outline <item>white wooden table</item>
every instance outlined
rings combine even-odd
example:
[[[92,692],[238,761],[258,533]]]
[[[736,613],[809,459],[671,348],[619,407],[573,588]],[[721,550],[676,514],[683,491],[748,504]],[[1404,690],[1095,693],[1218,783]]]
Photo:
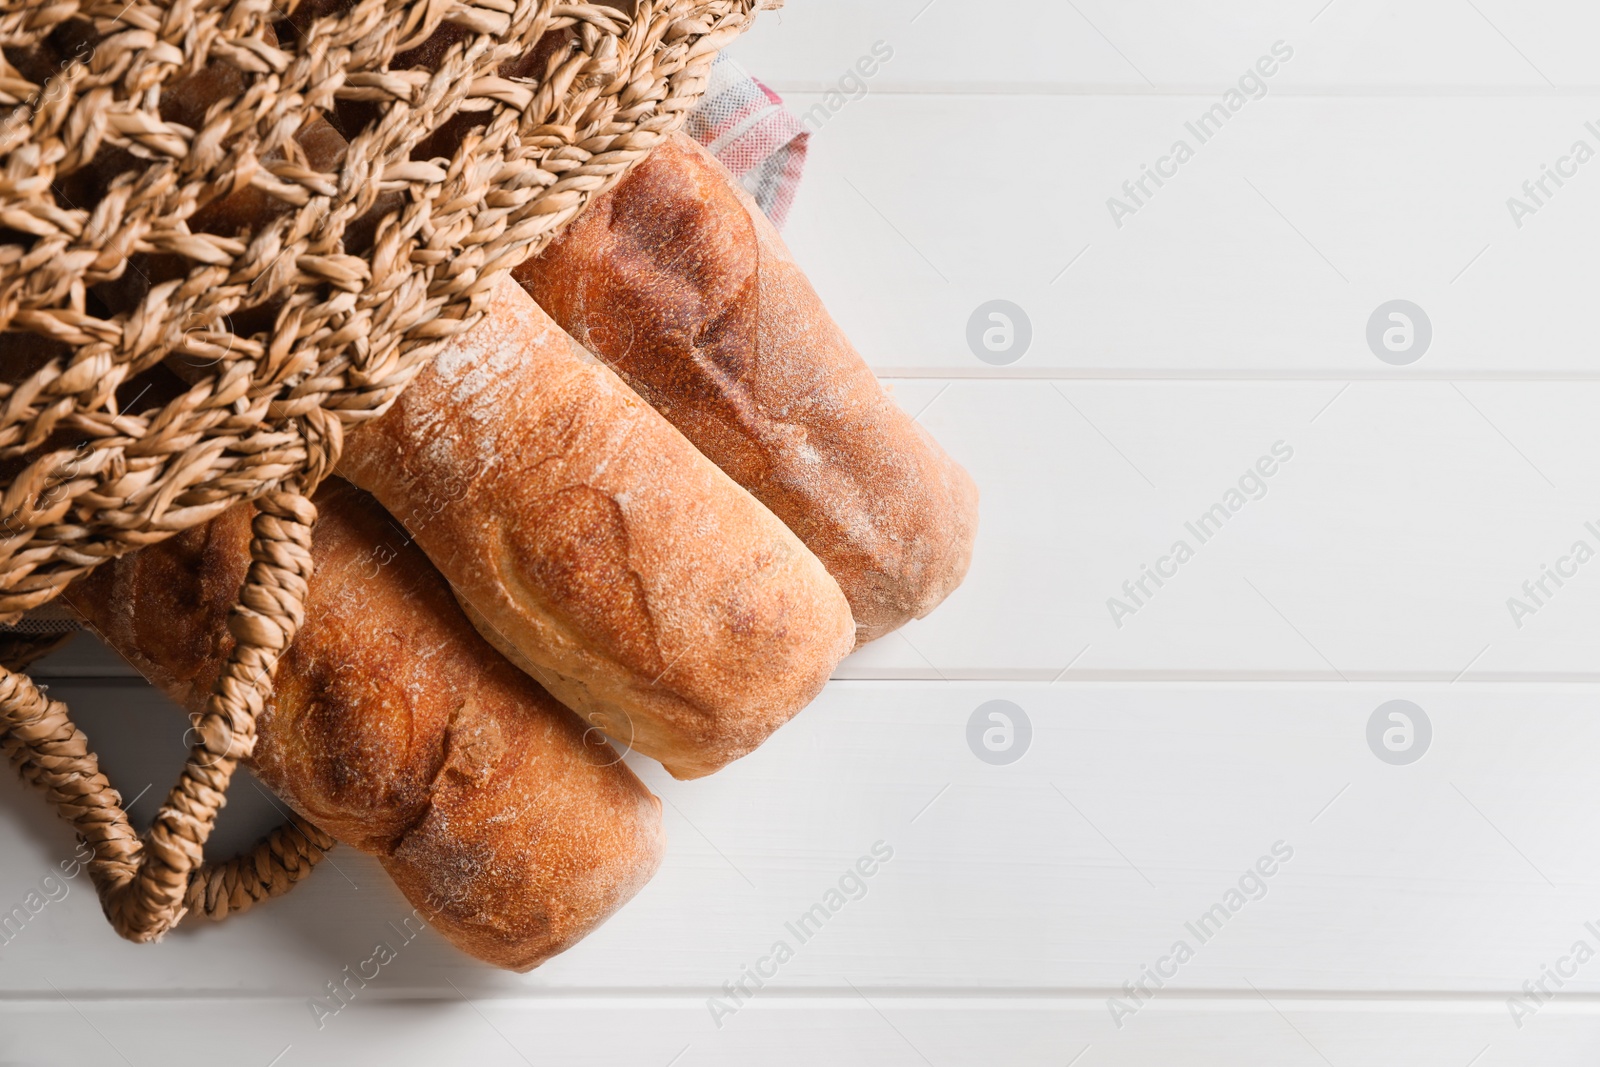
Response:
[[[1599,8],[1569,0],[1010,2],[794,0],[736,46],[736,55],[818,127],[789,242],[861,349],[983,487],[983,526],[970,580],[937,614],[847,661],[820,700],[758,752],[710,780],[677,784],[644,759],[634,765],[665,800],[672,851],[657,879],[621,914],[575,950],[526,977],[480,968],[425,932],[333,1016],[310,1007],[410,911],[375,864],[346,849],[295,894],[234,923],[184,928],[156,947],[119,942],[78,880],[0,946],[0,1063],[406,1064],[1281,1065],[1489,1067],[1594,1063],[1600,1041],[1600,725],[1600,559],[1578,562],[1573,545],[1600,546],[1600,363],[1595,315],[1600,159],[1576,159],[1575,141],[1600,152]],[[83,638],[42,672],[75,709],[127,793],[170,780],[182,760],[182,720]],[[73,848],[67,830],[16,784],[0,787],[0,912],[20,903]],[[1020,760],[986,763],[967,740],[976,709],[998,699],[1023,710],[1030,733]],[[241,846],[276,820],[272,800],[248,779],[236,786],[216,846]],[[803,944],[788,928],[875,847],[889,858]],[[1013,335],[1009,351],[969,345],[969,319],[995,299],[1011,303]],[[1368,740],[1374,712],[1397,699],[1422,711],[1402,752]],[[1369,345],[1368,319],[1392,300],[1410,301],[1412,333]],[[780,939],[795,953],[748,998],[725,989],[762,962]]]

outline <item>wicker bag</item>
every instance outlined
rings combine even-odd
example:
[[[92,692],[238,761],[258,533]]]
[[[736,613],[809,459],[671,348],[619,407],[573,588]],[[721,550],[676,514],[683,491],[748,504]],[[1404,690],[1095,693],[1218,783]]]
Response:
[[[263,0],[0,0],[0,42],[9,58],[75,27],[95,42],[37,82],[7,61],[0,72],[0,331],[52,341],[65,353],[20,381],[0,380],[0,623],[42,606],[97,564],[207,521],[241,500],[256,502],[252,564],[228,624],[236,646],[190,736],[195,739],[183,771],[142,839],[61,702],[48,699],[22,672],[0,668],[0,746],[95,851],[89,870],[113,928],[135,942],[157,939],[193,909],[216,919],[286,890],[306,875],[333,841],[300,819],[228,863],[203,864],[202,853],[237,762],[249,756],[279,657],[297,635],[311,569],[312,491],[337,463],[345,425],[379,416],[450,337],[473,326],[496,275],[531,255],[679,125],[704,90],[712,59],[770,0],[639,0],[631,17],[603,4],[549,0],[364,0],[314,20],[295,43],[280,42],[271,27],[290,12]],[[378,116],[352,138],[342,171],[316,172],[293,141],[297,129],[340,99],[371,102]],[[220,59],[244,72],[244,91],[209,108],[197,129],[162,120],[161,88]],[[249,186],[289,205],[246,240],[189,230],[195,212]],[[174,279],[150,285],[133,310],[111,315],[92,299],[93,286],[119,280],[139,253],[181,263]],[[169,357],[183,358],[193,389],[162,407],[120,409],[117,386]],[[537,82],[499,77],[500,66],[554,30],[568,30],[575,43]],[[114,151],[130,162],[95,204],[70,203],[63,181]],[[476,113],[478,124],[449,159],[412,160],[412,148],[458,113]],[[434,70],[389,70],[390,61],[449,23],[462,31]],[[401,194],[360,256],[346,249],[345,229],[391,192]],[[268,308],[271,328],[234,333],[235,316]]]

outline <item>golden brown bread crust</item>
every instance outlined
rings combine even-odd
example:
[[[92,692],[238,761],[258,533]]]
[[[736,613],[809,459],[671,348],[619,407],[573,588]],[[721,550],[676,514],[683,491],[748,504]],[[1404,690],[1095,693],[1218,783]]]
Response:
[[[461,614],[443,580],[369,496],[333,479],[314,498],[319,511],[305,624],[280,666],[274,697],[261,718],[253,768],[296,810],[337,838],[377,856],[410,901],[452,942],[478,959],[515,970],[529,969],[583,937],[636,892],[658,867],[663,846],[660,805],[607,745],[481,640]],[[69,603],[134,665],[192,712],[202,707],[232,642],[224,624],[247,568],[252,508],[240,504],[212,522],[103,567],[68,589]]]
[[[596,201],[543,252],[514,270],[514,275],[560,326],[605,361],[713,461],[781,518],[824,563],[848,597],[863,643],[928,613],[958,585],[968,568],[977,519],[977,489],[925,430],[896,406],[832,319],[758,206],[708,151],[679,132]]]
[[[349,435],[339,471],[374,494],[407,528],[455,588],[484,635],[566,703],[616,739],[660,760],[680,779],[706,774],[751,750],[815,696],[853,641],[854,625],[841,590],[816,558],[776,518],[703,457],[677,431],[550,321],[517,285],[506,277],[496,286],[484,321],[458,338],[414,381],[385,415]]]

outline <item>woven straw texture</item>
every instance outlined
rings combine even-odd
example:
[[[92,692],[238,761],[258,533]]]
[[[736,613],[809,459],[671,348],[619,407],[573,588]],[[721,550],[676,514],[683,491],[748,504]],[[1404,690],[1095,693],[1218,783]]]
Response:
[[[21,673],[0,668],[0,748],[96,851],[89,868],[114,929],[134,941],[155,940],[192,909],[217,918],[289,889],[333,842],[301,820],[274,833],[246,857],[207,867],[201,854],[237,762],[248,757],[277,662],[301,624],[315,514],[307,496],[336,464],[347,425],[379,416],[451,336],[472,326],[496,275],[530,256],[681,123],[704,90],[715,53],[749,23],[759,0],[640,0],[626,16],[611,5],[543,0],[370,0],[303,9],[287,41],[275,29],[296,10],[262,0],[0,0],[0,162],[0,365],[0,623],[46,603],[96,564],[209,520],[242,499],[257,503],[251,569],[229,623],[237,644],[203,715],[185,768],[145,836],[136,835],[80,730]],[[318,170],[295,134],[351,100],[371,109],[335,170]],[[117,394],[125,382],[163,362],[189,382],[188,392],[154,407]],[[208,232],[205,211],[245,192],[271,207],[250,232]],[[174,118],[173,98],[224,66],[235,81],[194,115]],[[502,64],[533,54],[535,43],[558,32],[564,42],[532,78],[502,77]],[[431,38],[452,42],[427,69],[406,69],[394,59]],[[416,150],[453,122],[449,156]],[[35,353],[23,376],[7,373],[8,352]]]

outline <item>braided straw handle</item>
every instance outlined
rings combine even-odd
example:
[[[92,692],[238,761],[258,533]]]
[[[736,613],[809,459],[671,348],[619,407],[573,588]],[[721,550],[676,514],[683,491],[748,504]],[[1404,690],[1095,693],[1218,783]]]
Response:
[[[101,771],[84,735],[71,721],[63,703],[47,698],[25,675],[0,668],[0,746],[25,780],[40,789],[94,851],[88,867],[108,919],[120,935],[137,942],[157,940],[196,906],[213,919],[246,909],[256,901],[283,893],[305,876],[334,842],[302,819],[274,832],[247,854],[219,865],[202,865],[203,851],[237,764],[254,750],[256,721],[269,696],[276,667],[301,626],[312,563],[310,548],[316,509],[298,489],[272,491],[259,498],[250,549],[253,561],[228,623],[236,644],[195,729],[198,739],[144,840],[133,831],[118,794]]]

